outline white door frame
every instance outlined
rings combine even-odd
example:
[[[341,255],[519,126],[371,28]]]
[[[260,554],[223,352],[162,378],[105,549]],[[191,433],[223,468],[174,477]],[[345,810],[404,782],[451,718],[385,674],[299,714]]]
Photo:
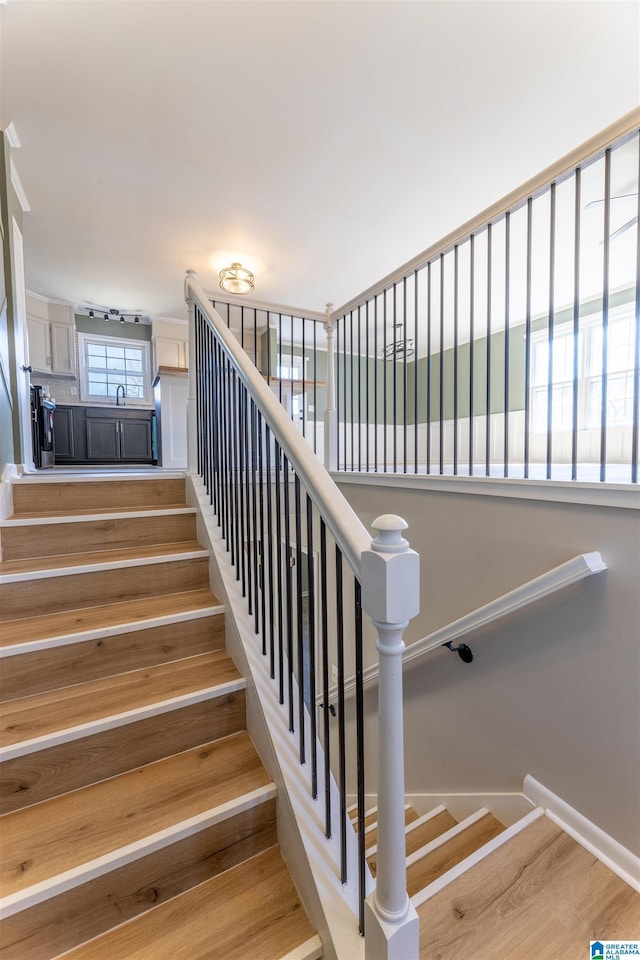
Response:
[[[12,228],[13,254],[12,258],[13,272],[14,318],[14,342],[17,390],[17,403],[22,459],[19,469],[23,472],[31,472],[35,470],[32,444],[30,386],[29,372],[22,369],[29,365],[29,358],[26,316],[26,288],[24,264],[24,245],[22,233],[15,219],[12,217]]]

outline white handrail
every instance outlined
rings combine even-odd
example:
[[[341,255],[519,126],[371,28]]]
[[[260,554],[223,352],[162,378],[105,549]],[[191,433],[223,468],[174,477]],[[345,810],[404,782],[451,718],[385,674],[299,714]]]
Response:
[[[426,636],[408,645],[403,654],[403,667],[408,663],[415,661],[445,644],[468,636],[473,632],[514,614],[540,600],[589,576],[605,571],[607,567],[599,552],[590,552],[576,557],[552,569]],[[364,686],[377,682],[380,664],[374,663],[363,672]],[[355,677],[349,677],[344,684],[345,697],[355,692]],[[334,685],[328,692],[329,700],[333,699],[338,691]],[[320,694],[316,701],[319,705],[324,700]]]
[[[371,536],[320,462],[307,442],[300,434],[252,362],[211,304],[198,282],[196,272],[189,270],[185,283],[185,298],[193,300],[211,323],[226,352],[233,360],[240,378],[252,398],[258,403],[263,418],[274,434],[297,475],[301,480],[321,513],[327,526],[355,575],[360,579],[362,553],[371,548]]]

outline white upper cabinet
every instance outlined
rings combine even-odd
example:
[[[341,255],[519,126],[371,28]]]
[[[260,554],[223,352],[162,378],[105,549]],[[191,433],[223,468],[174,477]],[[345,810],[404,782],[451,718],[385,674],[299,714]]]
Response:
[[[29,363],[35,372],[47,373],[64,376],[75,376],[74,313],[71,305],[48,301],[27,293],[27,324],[29,344]]]
[[[152,322],[152,330],[155,368],[161,367],[188,368],[188,325],[177,320],[171,320],[167,318],[154,318]]]

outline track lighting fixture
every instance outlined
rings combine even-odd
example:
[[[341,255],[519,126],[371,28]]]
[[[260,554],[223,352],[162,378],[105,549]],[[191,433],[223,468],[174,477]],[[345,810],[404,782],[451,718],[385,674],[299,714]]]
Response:
[[[121,324],[128,322],[133,322],[137,324],[144,322],[145,319],[141,313],[137,311],[126,312],[116,308],[109,308],[99,307],[91,308],[87,306],[81,309],[88,317],[93,318],[101,316],[105,322],[112,320],[119,320]]]

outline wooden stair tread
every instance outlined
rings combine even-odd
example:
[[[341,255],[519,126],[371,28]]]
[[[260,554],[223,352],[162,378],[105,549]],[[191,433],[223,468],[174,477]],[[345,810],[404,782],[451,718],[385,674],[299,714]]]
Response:
[[[417,907],[420,923],[420,960],[438,957],[442,960],[493,960],[504,957],[533,958],[540,960],[582,957],[591,939],[626,940],[637,936],[640,928],[640,895],[546,817],[542,816],[467,872]]]
[[[0,895],[6,897],[133,843],[266,785],[271,782],[247,734],[243,732],[216,741],[6,815],[0,819],[3,841],[3,862],[0,868]]]
[[[406,856],[410,855],[441,835],[456,825],[457,821],[449,812],[445,810],[435,816],[430,818],[414,829],[407,831],[406,836]],[[366,858],[375,876],[377,865],[377,852]],[[371,835],[367,833],[367,847],[373,846],[377,841],[377,829]]]
[[[197,540],[195,513],[182,511],[127,516],[111,515],[101,517],[73,518],[73,522],[32,520],[27,522],[23,520],[10,527],[0,523],[0,542],[3,562],[46,556],[61,556],[97,550],[118,549],[162,543],[175,543]]]
[[[204,588],[160,596],[117,602],[7,621],[0,624],[0,647],[71,635],[89,630],[109,629],[116,626],[138,622],[142,623],[151,618],[183,614],[220,604],[210,589]]]
[[[506,828],[492,814],[488,813],[483,816],[435,849],[407,867],[407,888],[409,896],[413,896],[437,878],[477,850],[481,846],[501,833]]]
[[[0,747],[16,744],[72,727],[147,706],[220,684],[243,679],[231,659],[223,650],[212,652],[45,692],[32,696],[7,701],[0,705]]]
[[[61,568],[108,563],[117,564],[131,560],[160,558],[168,556],[186,554],[194,552],[204,552],[202,545],[196,541],[164,543],[118,549],[98,550],[82,553],[58,555],[0,562],[0,576],[28,573],[39,571],[54,571]]]
[[[408,803],[405,807],[405,825],[407,825],[417,819],[418,819],[418,814]],[[377,808],[365,817],[365,830],[377,823]],[[356,832],[358,831],[357,814],[357,810],[349,812],[349,816]],[[369,847],[370,844],[367,839],[367,844]],[[369,835],[367,832],[367,838]]]
[[[116,505],[79,509],[64,509],[56,510],[47,508],[36,510],[23,510],[10,515],[6,520],[50,519],[54,520],[66,517],[83,517],[89,519],[96,516],[107,516],[111,514],[118,514],[135,513],[143,511],[153,512],[158,511],[167,511],[184,510],[187,506],[186,501],[173,503],[141,504],[134,506],[126,505]]]
[[[120,960],[147,960],[151,957],[179,960],[277,960],[313,936],[313,931],[277,847],[265,851],[86,944],[64,955],[71,960],[102,960],[106,957],[116,957]]]
[[[81,511],[107,511],[121,508],[134,509],[142,507],[147,510],[151,504],[159,505],[168,503],[186,506],[185,479],[155,477],[150,478],[135,478],[94,479],[66,481],[47,480],[42,483],[30,483],[28,479],[15,482],[12,486],[14,516],[76,514]]]

